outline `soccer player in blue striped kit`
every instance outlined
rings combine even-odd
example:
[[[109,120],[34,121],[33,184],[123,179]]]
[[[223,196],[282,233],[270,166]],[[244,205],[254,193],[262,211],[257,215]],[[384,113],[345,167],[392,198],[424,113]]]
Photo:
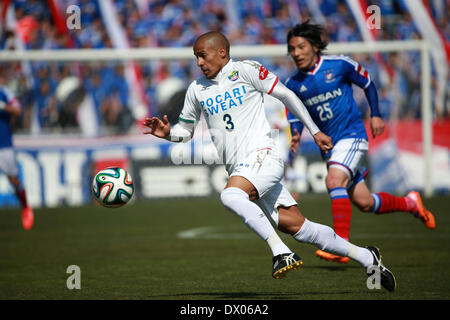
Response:
[[[384,123],[379,112],[377,91],[366,69],[347,56],[332,56],[322,55],[322,51],[326,49],[328,43],[322,39],[325,28],[307,21],[293,27],[287,35],[288,52],[299,70],[285,84],[302,100],[319,129],[332,138],[334,148],[326,154],[322,152],[323,159],[327,162],[326,186],[330,196],[334,230],[341,237],[348,240],[352,212],[351,203],[355,204],[361,211],[379,214],[401,211],[409,212],[420,219],[429,229],[435,229],[435,220],[433,214],[424,208],[419,192],[412,191],[405,197],[397,197],[385,192],[371,193],[363,180],[369,171],[360,164],[368,149],[368,139],[364,124],[353,96],[352,83],[363,88],[371,110],[370,127],[373,138],[384,132]],[[291,144],[291,152],[295,153],[300,143],[300,137],[303,127],[302,123],[288,111],[288,120],[291,126],[292,139]],[[317,249],[316,255],[326,260],[347,263],[350,259],[331,254]]]
[[[21,217],[22,219],[22,225],[25,230],[28,230],[32,228],[34,221],[33,209],[28,204],[25,190],[19,178],[19,171],[15,157],[15,153],[13,148],[12,133],[9,122],[12,116],[19,116],[22,112],[20,104],[16,97],[15,98],[9,89],[2,85],[4,80],[3,75],[0,74],[0,172],[6,174],[14,189],[16,195],[21,205],[22,209]]]

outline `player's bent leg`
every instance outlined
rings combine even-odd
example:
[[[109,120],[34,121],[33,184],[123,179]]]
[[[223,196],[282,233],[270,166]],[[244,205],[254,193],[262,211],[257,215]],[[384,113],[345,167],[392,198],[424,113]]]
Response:
[[[413,213],[417,212],[417,203],[412,199],[408,197],[398,197],[386,192],[380,192],[376,193],[371,193],[374,200],[374,206],[369,210],[377,214],[383,214],[397,212],[409,212]]]
[[[351,220],[352,209],[346,187],[349,181],[349,177],[351,174],[348,169],[343,166],[336,164],[328,166],[328,174],[326,178],[326,184],[331,200],[331,205],[334,231],[343,238],[347,240],[349,239],[349,235]],[[341,263],[349,263],[349,258],[332,254],[319,249],[316,251],[316,255],[320,258],[329,261]]]
[[[259,206],[250,200],[248,193],[253,194],[256,198],[257,192],[250,182],[243,177],[233,176],[221,194],[221,200],[224,206],[241,217],[245,224],[267,243],[272,251],[273,257],[273,267],[272,276],[277,279],[284,277],[286,272],[297,267],[297,263],[300,259],[297,255],[290,250],[279,237],[269,220]]]
[[[359,164],[365,155],[368,149],[368,141],[363,138],[350,138],[337,141],[333,149],[331,156],[327,161],[327,165],[328,173],[326,179],[326,185],[332,201],[332,210],[334,229],[337,234],[347,240],[349,239],[349,235],[352,211],[351,203],[347,189],[361,177],[361,169]]]
[[[331,206],[334,229],[337,234],[347,240],[349,239],[349,234],[352,210],[349,196],[346,187],[349,180],[349,173],[345,168],[341,170],[341,166],[329,166],[326,180],[326,184],[331,200]]]
[[[350,258],[360,263],[365,268],[365,272],[370,278],[376,271],[380,276],[381,280],[380,282],[383,287],[390,291],[394,290],[396,286],[396,281],[393,273],[382,264],[379,250],[375,247],[370,246],[365,248],[357,246],[349,242],[337,235],[330,227],[312,222],[297,213],[287,212],[293,210],[299,210],[295,206],[287,209],[280,208],[279,212],[281,222],[286,222],[291,220],[281,218],[285,214],[293,216],[299,216],[303,217],[303,222],[299,231],[292,236],[298,241],[312,244],[327,252],[331,252],[337,255]],[[289,226],[283,225],[281,230],[292,230]]]
[[[434,229],[436,226],[434,215],[424,207],[420,194],[416,191],[412,191],[405,197],[397,197],[385,192],[371,193],[366,184],[362,181],[349,190],[349,194],[352,201],[361,211],[368,212],[374,212],[376,215],[397,212],[410,212],[422,222],[428,229]]]
[[[321,224],[315,223],[305,218],[300,211],[297,206],[292,206],[287,208],[283,207],[278,207],[279,215],[279,222],[278,227],[280,231],[287,233],[293,236],[297,241],[312,244],[318,247],[322,250],[338,254],[342,256],[347,256],[349,252],[348,241],[347,241],[340,237],[329,227]]]
[[[296,233],[301,227],[304,221],[304,218],[299,211],[296,206],[285,207],[280,205],[277,209],[278,213],[278,229],[283,232],[292,235]],[[298,270],[303,263],[300,257],[297,254],[293,253],[289,255],[285,255],[277,256],[273,258],[274,266],[274,271],[273,276],[276,278],[281,278],[285,277],[286,272],[292,270]]]
[[[406,197],[397,197],[385,192],[371,193],[363,179],[365,175],[363,175],[361,180],[357,181],[348,191],[351,200],[362,212],[373,212],[376,214],[383,214],[397,212],[410,212],[424,224],[428,229],[434,229],[436,226],[434,215],[424,207],[420,194],[415,191],[410,191]]]
[[[236,187],[228,187],[222,191],[220,196],[222,203],[225,207],[239,216],[248,227],[256,233],[259,237],[265,241],[269,239],[275,231],[272,225],[258,205],[249,200],[249,195],[241,189]],[[289,251],[285,251],[281,253],[291,252]],[[279,254],[279,252],[275,252],[275,254]]]
[[[279,225],[279,212],[280,208],[288,208],[292,206],[296,206],[297,202],[293,198],[287,189],[280,183],[276,183],[272,188],[256,201],[256,203],[274,223],[274,225]],[[273,271],[272,276],[277,279],[283,278],[288,271],[299,269],[302,263],[300,256],[292,252],[288,254],[280,254],[273,257]],[[300,226],[298,218],[304,218],[298,213],[298,214],[289,218],[289,223],[286,223],[282,215],[282,220],[281,225],[291,225],[291,232],[295,232]],[[289,232],[289,230],[281,230],[285,232]],[[266,242],[271,243],[270,239]]]
[[[348,192],[351,202],[358,207],[361,211],[366,212],[370,212],[374,206],[375,202],[371,192],[368,188],[363,179],[362,181],[358,183],[348,190]]]

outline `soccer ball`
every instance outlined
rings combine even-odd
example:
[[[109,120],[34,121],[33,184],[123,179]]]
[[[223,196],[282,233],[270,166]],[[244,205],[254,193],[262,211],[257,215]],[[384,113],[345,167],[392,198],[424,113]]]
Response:
[[[134,187],[132,179],[128,172],[122,168],[118,167],[111,167],[99,171],[95,176],[92,183],[92,190],[95,201],[104,207],[113,208],[121,207],[131,199],[134,192]]]

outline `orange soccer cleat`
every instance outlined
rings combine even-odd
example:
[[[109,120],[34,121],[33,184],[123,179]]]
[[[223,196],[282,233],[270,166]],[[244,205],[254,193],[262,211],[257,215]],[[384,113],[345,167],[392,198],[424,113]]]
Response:
[[[34,223],[34,218],[33,209],[29,206],[22,209],[21,217],[22,219],[22,225],[25,230],[30,230],[32,227]]]
[[[315,253],[319,258],[330,261],[346,264],[348,263],[350,259],[347,257],[338,256],[321,250],[317,250]]]
[[[411,199],[416,203],[418,211],[415,215],[417,217],[424,223],[426,227],[430,229],[434,229],[436,226],[434,215],[424,207],[421,197],[419,193],[415,191],[412,191],[408,193],[407,197]]]

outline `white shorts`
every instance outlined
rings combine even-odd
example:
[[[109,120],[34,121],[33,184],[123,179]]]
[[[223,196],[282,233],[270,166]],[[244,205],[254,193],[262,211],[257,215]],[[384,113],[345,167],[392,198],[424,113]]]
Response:
[[[8,176],[18,176],[19,172],[19,169],[16,161],[15,152],[13,148],[11,147],[7,147],[9,148],[0,148],[0,172],[1,172]]]
[[[343,139],[338,141],[334,146],[330,157],[327,161],[327,166],[339,169],[346,172],[350,180],[349,188],[362,180],[366,176],[368,172],[367,168],[363,167],[361,163],[365,156],[368,150],[368,140],[361,138],[352,138],[348,139]]]
[[[259,198],[255,202],[274,223],[278,226],[278,206],[289,207],[297,204],[296,200],[292,197],[290,193],[280,182],[284,173],[284,161],[273,148],[265,148],[252,153],[245,159],[241,162],[235,165],[233,170],[230,176],[242,176],[251,182],[258,192]]]

